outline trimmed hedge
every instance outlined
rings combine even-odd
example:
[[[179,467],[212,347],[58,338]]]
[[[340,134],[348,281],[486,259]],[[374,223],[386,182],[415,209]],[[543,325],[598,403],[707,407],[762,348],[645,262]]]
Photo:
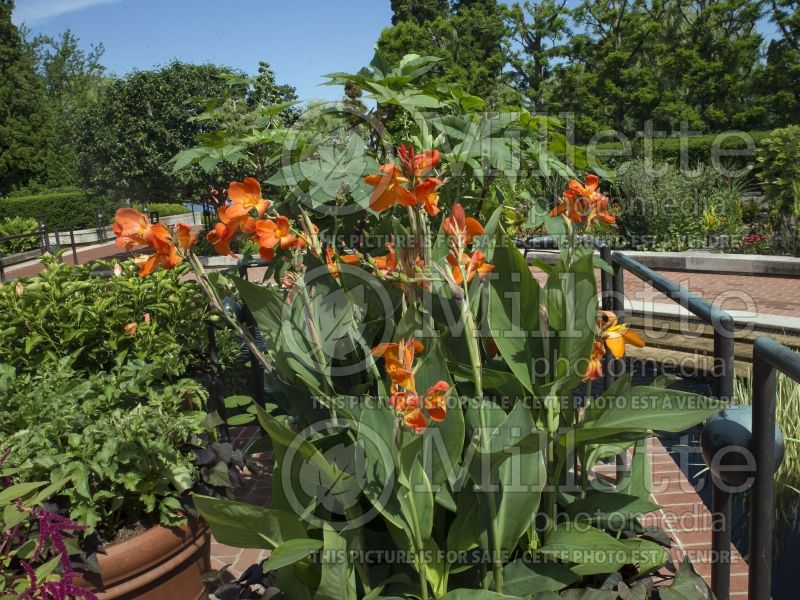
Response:
[[[158,213],[160,218],[184,214],[191,212],[188,208],[181,204],[173,203],[150,203],[146,205],[150,213]]]
[[[39,222],[43,221],[49,230],[78,229],[96,227],[98,223],[98,214],[102,214],[104,223],[113,215],[113,206],[109,200],[94,198],[83,192],[61,192],[41,194],[26,196],[17,196],[0,199],[0,218],[26,217],[35,219]]]
[[[755,166],[756,153],[765,139],[769,137],[771,131],[751,131],[747,132],[730,132],[686,137],[684,141],[678,137],[657,137],[649,140],[652,144],[651,154],[655,163],[669,163],[679,166],[682,142],[686,145],[687,157],[687,168],[692,169],[697,167],[698,163],[711,166],[715,143],[720,150],[719,163],[724,167],[730,169],[740,168],[749,164]],[[646,152],[641,137],[630,141],[631,152],[630,156],[598,157],[599,163],[614,167],[636,158],[642,158]],[[618,151],[625,149],[622,142],[603,142],[593,146],[599,154],[609,150]],[[725,151],[745,151],[746,155],[736,156],[727,156]],[[748,152],[748,135],[755,147]]]

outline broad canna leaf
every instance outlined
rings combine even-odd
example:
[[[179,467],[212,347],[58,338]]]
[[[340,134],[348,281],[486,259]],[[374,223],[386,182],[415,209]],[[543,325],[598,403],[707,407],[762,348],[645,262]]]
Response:
[[[647,431],[655,429],[671,432],[683,431],[701,422],[719,410],[722,405],[719,400],[687,392],[655,387],[635,386],[620,391],[614,396],[602,396],[593,403],[591,418],[583,421],[577,427],[582,430],[599,428]]]
[[[216,540],[221,543],[240,548],[264,548],[273,549],[290,540],[308,537],[305,528],[297,516],[290,513],[274,509],[270,509],[240,502],[219,499],[193,493],[192,499],[198,511],[210,526]]]
[[[529,393],[534,393],[534,388],[531,369],[534,360],[542,357],[543,349],[540,328],[539,303],[539,285],[533,277],[523,257],[511,240],[499,230],[492,258],[495,268],[492,273],[489,301],[488,320],[489,329],[503,359],[511,371]]]
[[[262,568],[265,573],[273,570],[277,570],[283,567],[288,566],[304,559],[314,552],[322,548],[324,542],[314,539],[300,538],[285,541],[273,549]]]
[[[518,559],[504,566],[503,581],[503,592],[512,596],[526,597],[532,594],[561,590],[578,580],[578,576],[571,571],[569,564],[527,561],[522,559]]]
[[[314,596],[314,600],[356,600],[356,589],[353,565],[347,559],[347,545],[344,537],[327,527],[323,532],[324,543],[321,566],[321,578],[319,586]]]

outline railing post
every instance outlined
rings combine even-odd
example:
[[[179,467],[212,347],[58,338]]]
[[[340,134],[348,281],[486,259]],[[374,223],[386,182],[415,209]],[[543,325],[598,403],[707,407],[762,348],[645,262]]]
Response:
[[[212,381],[210,385],[210,397],[212,410],[216,410],[224,423],[219,427],[220,433],[220,439],[224,442],[230,440],[229,428],[225,406],[219,390],[220,366],[216,341],[215,328],[212,322],[207,322],[208,342],[208,355],[211,368],[211,373]]]
[[[49,252],[50,248],[49,239],[49,235],[46,229],[46,225],[42,220],[39,224],[40,236],[40,244],[42,252],[43,253]]]
[[[74,229],[70,228],[69,230],[70,238],[70,243],[72,251],[73,265],[78,265],[78,258],[77,249],[74,232]]]
[[[773,508],[775,456],[776,386],[776,375],[774,367],[759,355],[760,342],[764,338],[755,340],[753,359],[753,395],[752,402],[753,418],[752,447],[755,463],[755,481],[750,493],[749,537],[749,559],[750,569],[748,595],[753,600],[767,599],[771,597],[771,579],[774,519]]]
[[[624,267],[613,260],[613,256],[610,256],[609,264],[611,264],[613,271],[611,278],[611,309],[616,315],[619,323],[625,323]],[[606,382],[610,380],[612,384],[617,378],[623,374],[625,367],[625,363],[621,360],[615,359],[608,350],[605,356]],[[616,479],[618,483],[621,480],[628,468],[628,452],[623,452],[616,455]]]
[[[258,405],[264,407],[266,400],[264,386],[264,371],[256,356],[252,350],[248,350],[250,358],[250,371],[251,385],[254,399]],[[252,314],[246,304],[243,307],[241,322],[245,325],[250,333],[252,338],[257,344],[263,341],[257,324]],[[240,263],[238,270],[238,274],[242,279],[247,280],[249,272],[247,264]]]
[[[734,323],[730,316],[717,317],[712,324],[714,328],[714,392],[717,397],[725,402],[733,401],[734,373]]]
[[[625,323],[625,304],[624,281],[624,268],[613,260],[613,254],[608,262],[612,265],[613,273],[611,276],[610,287],[611,291],[610,300],[610,308],[616,315],[619,323]],[[605,365],[606,373],[611,375],[611,384],[624,373],[625,366],[623,361],[614,358],[606,353],[607,361]]]
[[[717,600],[729,600],[730,592],[730,556],[732,544],[731,519],[731,493],[721,488],[727,484],[718,480],[716,476],[712,474],[712,519],[713,517],[711,546],[712,552],[711,579],[712,592]]]

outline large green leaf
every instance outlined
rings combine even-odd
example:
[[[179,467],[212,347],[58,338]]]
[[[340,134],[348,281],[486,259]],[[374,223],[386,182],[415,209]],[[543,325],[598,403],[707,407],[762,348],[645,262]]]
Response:
[[[578,576],[570,570],[570,565],[562,563],[532,562],[518,559],[504,566],[503,581],[503,593],[518,597],[525,597],[536,593],[561,590],[578,580]]]
[[[629,520],[635,516],[659,509],[658,505],[636,496],[614,492],[590,491],[585,498],[578,499],[566,506],[566,511],[571,520],[599,523],[603,525],[610,523],[615,525],[617,529],[625,525]]]
[[[542,340],[540,332],[539,297],[539,285],[533,277],[526,262],[512,241],[499,229],[497,241],[492,258],[494,267],[490,289],[488,320],[490,331],[503,359],[519,381],[528,392],[533,393],[534,389],[531,371],[533,360],[542,356]]]
[[[550,374],[554,379],[563,381],[562,387],[570,388],[579,383],[584,374],[573,371],[576,365],[585,365],[591,352],[595,337],[597,310],[597,290],[591,248],[578,246],[570,259],[564,252],[547,278],[545,289],[549,326],[552,336],[551,345],[557,352],[556,370]]]
[[[631,557],[633,562],[638,565],[639,574],[642,575],[655,571],[666,565],[669,560],[669,555],[666,549],[661,545],[652,541],[639,538],[630,538],[622,541],[631,550]]]
[[[433,522],[434,497],[428,477],[418,459],[414,460],[407,485],[400,488],[397,492],[397,496],[400,503],[401,509],[407,523],[413,526],[415,517],[419,528],[419,534],[423,540],[429,538],[432,532]]]
[[[303,525],[295,515],[282,511],[229,500],[225,500],[194,494],[192,498],[198,511],[209,525],[216,540],[220,543],[241,548],[263,548],[274,549],[288,540],[308,538],[307,533]]]
[[[262,568],[265,573],[272,570],[276,570],[295,563],[305,558],[314,552],[322,548],[323,544],[320,540],[298,538],[283,542],[272,551],[267,561],[263,564]]]
[[[670,587],[663,587],[659,589],[659,595],[662,600],[704,600],[710,597],[710,592],[707,586],[703,580],[696,572],[687,559],[681,565]]]
[[[539,551],[545,555],[564,562],[576,563],[586,568],[577,569],[573,568],[574,572],[583,575],[615,572],[619,567],[629,562],[629,549],[620,541],[598,529],[584,524],[569,522],[558,524],[548,536],[545,544]]]
[[[452,552],[465,552],[478,545],[478,505],[475,493],[470,487],[463,489],[458,494],[456,515],[448,530],[447,537],[447,551]]]
[[[333,530],[327,528],[323,531],[324,545],[321,566],[321,580],[313,600],[355,600],[356,596],[355,576],[352,564],[347,560],[343,560],[347,555],[347,545],[345,539]]]
[[[516,596],[511,596],[499,593],[481,589],[457,589],[449,592],[442,597],[441,600],[512,600],[518,597]]]
[[[672,432],[680,432],[700,423],[720,409],[722,405],[719,400],[691,393],[656,387],[636,386],[621,391],[613,396],[602,396],[595,400],[591,412],[591,418],[580,423],[577,428],[584,429],[600,428],[636,430],[640,431],[657,430]]]

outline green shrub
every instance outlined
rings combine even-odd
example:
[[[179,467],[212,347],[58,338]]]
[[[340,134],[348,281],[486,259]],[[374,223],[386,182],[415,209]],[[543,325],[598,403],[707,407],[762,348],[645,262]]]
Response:
[[[693,177],[671,164],[659,164],[649,167],[641,159],[629,163],[618,175],[613,196],[619,204],[618,213],[619,230],[625,244],[636,249],[679,251],[713,245],[726,249],[739,245],[743,232],[742,211],[739,187],[710,171]]]
[[[758,154],[759,174],[763,180],[763,185],[766,197],[770,204],[771,222],[773,229],[777,234],[775,242],[779,250],[796,253],[798,247],[797,234],[797,224],[800,217],[800,126],[790,126],[772,131],[760,149]]]
[[[176,203],[149,203],[147,206],[149,213],[158,213],[159,217],[165,217],[185,214],[191,212],[186,206]]]
[[[68,510],[69,517],[110,540],[119,527],[138,523],[176,525],[185,520],[184,495],[201,478],[188,443],[203,430],[205,411],[185,409],[187,402],[198,409],[206,392],[193,380],[182,380],[167,386],[158,384],[158,368],[146,363],[131,362],[108,373],[97,373],[87,377],[62,363],[34,374],[18,374],[9,365],[0,365],[0,384],[4,406],[0,413],[0,454],[10,450],[7,466],[19,468],[16,476],[20,482],[69,480],[51,500]]]
[[[156,361],[166,377],[182,377],[189,368],[201,368],[206,361],[205,319],[211,316],[205,297],[195,285],[178,283],[186,267],[168,271],[159,270],[147,278],[139,277],[136,265],[131,261],[120,263],[110,261],[75,267],[57,263],[54,258],[45,258],[43,271],[36,277],[17,280],[18,284],[0,285],[0,311],[3,315],[3,325],[0,331],[0,363],[7,363],[26,372],[49,368],[65,359],[75,368],[91,372],[106,371],[129,359]],[[119,276],[99,277],[95,272],[100,268],[110,269],[118,265]]]
[[[597,157],[598,162],[609,167],[616,168],[629,161],[650,156],[655,163],[668,163],[688,169],[696,169],[699,164],[712,169],[715,165],[714,157],[715,147],[722,151],[718,156],[716,164],[727,170],[734,171],[755,165],[756,152],[765,144],[765,140],[771,133],[767,131],[750,131],[746,132],[711,134],[696,136],[687,136],[683,140],[679,137],[657,137],[649,139],[647,148],[643,139],[639,138],[631,142],[630,156]],[[609,151],[621,152],[624,148],[623,142],[601,142],[593,148],[601,155]],[[681,165],[681,155],[683,144],[686,148],[685,164]],[[742,155],[727,156],[726,151],[744,152]],[[752,140],[753,146],[749,146],[748,137]]]
[[[36,219],[24,217],[13,217],[0,220],[0,238],[25,234],[39,231]],[[0,242],[0,255],[5,256],[24,252],[37,249],[40,244],[40,238],[37,236],[28,237]]]
[[[99,214],[103,215],[103,222],[114,212],[112,205],[107,199],[90,197],[84,192],[62,192],[23,196],[14,196],[0,199],[0,218],[26,217],[34,219],[38,222],[44,222],[50,231],[67,229],[71,228],[76,229],[97,227]]]

